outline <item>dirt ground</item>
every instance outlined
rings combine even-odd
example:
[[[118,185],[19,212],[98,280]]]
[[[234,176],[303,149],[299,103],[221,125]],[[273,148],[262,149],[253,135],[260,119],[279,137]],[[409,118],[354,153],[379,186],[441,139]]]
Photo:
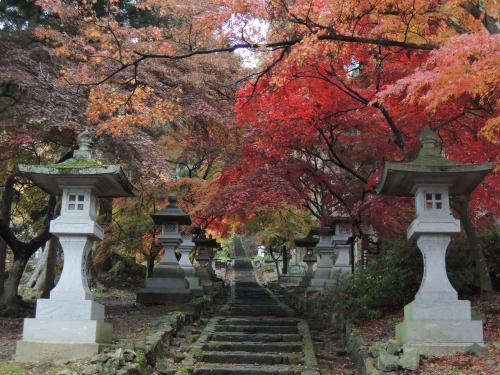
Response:
[[[484,330],[485,342],[487,346],[487,350],[479,355],[472,355],[460,354],[437,358],[424,358],[418,371],[411,373],[421,375],[500,375],[500,293],[496,293],[490,302],[481,302],[477,300],[472,301],[473,308],[480,312],[486,318],[486,324]],[[368,321],[363,324],[359,327],[363,333],[363,337],[368,344],[378,341],[384,341],[390,338],[394,337],[394,328],[396,324],[403,320],[403,311],[389,314],[380,319]]]
[[[166,306],[144,306],[135,302],[135,291],[110,289],[103,294],[97,294],[95,297],[96,301],[104,305],[106,309],[106,321],[113,325],[113,343],[117,343],[121,341],[130,341],[139,336],[145,331],[161,316],[167,312],[176,310],[179,306],[174,305]],[[43,364],[31,365],[19,365],[12,362],[14,356],[16,341],[21,339],[23,322],[23,318],[0,318],[0,375],[43,374],[56,374],[59,369],[64,368],[64,363]]]

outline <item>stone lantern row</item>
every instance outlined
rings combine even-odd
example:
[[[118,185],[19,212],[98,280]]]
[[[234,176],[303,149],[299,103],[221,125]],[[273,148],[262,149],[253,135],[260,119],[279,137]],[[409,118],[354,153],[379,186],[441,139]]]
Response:
[[[177,200],[175,196],[168,196],[169,204],[163,209],[151,215],[156,225],[161,225],[161,232],[158,238],[165,251],[159,263],[154,269],[152,275],[146,279],[146,286],[137,292],[137,301],[144,304],[164,304],[174,302],[184,302],[195,296],[202,296],[205,290],[209,290],[217,279],[212,263],[215,253],[214,249],[220,246],[215,239],[205,237],[205,232],[195,228],[196,239],[191,232],[180,232],[180,225],[191,226],[191,219],[184,211],[177,206]],[[196,260],[199,264],[199,268],[194,268],[189,256],[196,246],[197,252]],[[181,256],[178,262],[175,252],[176,248],[180,250]]]
[[[64,265],[60,280],[47,299],[38,299],[35,318],[24,319],[23,338],[17,343],[16,361],[64,360],[89,356],[100,351],[103,345],[111,342],[112,326],[104,321],[104,307],[94,301],[87,281],[86,260],[94,241],[103,239],[105,233],[96,221],[97,197],[132,197],[135,191],[119,165],[105,165],[94,159],[91,150],[91,136],[84,132],[77,137],[79,148],[71,159],[59,164],[42,166],[20,165],[19,170],[48,193],[62,196],[61,215],[50,223],[50,232],[60,240],[64,254]],[[459,299],[446,274],[445,254],[452,235],[460,232],[460,222],[452,216],[449,203],[450,195],[470,194],[492,168],[492,162],[476,165],[453,162],[442,156],[436,145],[437,136],[426,127],[421,137],[421,148],[416,159],[408,163],[386,163],[383,175],[377,189],[377,193],[396,196],[415,196],[416,217],[408,229],[408,239],[415,239],[423,255],[424,265],[423,279],[414,301],[404,308],[404,321],[396,327],[396,338],[407,348],[415,348],[426,354],[445,354],[463,350],[472,344],[483,345],[482,321],[472,319],[470,302]],[[192,234],[180,232],[180,226],[192,224],[189,216],[177,206],[175,197],[169,197],[169,205],[152,216],[154,222],[161,226],[160,242],[165,248],[165,253],[143,289],[137,293],[137,301],[144,303],[167,303],[174,300],[182,301],[203,293],[204,287],[209,287],[215,276],[211,264],[217,242],[199,232],[194,242]],[[337,269],[351,272],[350,249],[347,240],[351,233],[340,231],[344,220],[339,218],[335,223],[335,228],[320,228],[315,239],[312,232],[308,237],[297,241],[295,245],[307,248],[305,260],[309,265],[304,282],[313,290],[323,290],[334,281],[332,273]],[[193,267],[188,256],[195,245],[198,250],[198,273]],[[315,247],[320,257],[317,269],[313,274],[312,263],[316,260]],[[180,264],[174,254],[177,247],[182,253]],[[334,264],[331,256],[335,251],[337,256]]]
[[[94,301],[88,285],[86,266],[87,258],[94,242],[104,238],[104,232],[97,222],[97,199],[101,197],[129,197],[135,195],[134,189],[119,165],[105,165],[95,159],[91,149],[92,138],[88,132],[83,132],[77,137],[78,148],[70,159],[62,163],[50,165],[20,165],[19,170],[47,193],[62,196],[61,215],[50,223],[50,232],[59,239],[64,253],[63,270],[58,284],[50,293],[50,298],[37,300],[35,318],[25,318],[22,339],[17,343],[15,360],[21,362],[64,360],[87,357],[97,353],[107,344],[111,344],[112,326],[104,321],[105,314],[104,306]],[[168,207],[152,214],[153,222],[161,226],[160,243],[165,247],[165,253],[150,277],[146,281],[146,287],[137,292],[137,301],[142,303],[161,304],[187,300],[194,296],[204,295],[204,288],[210,288],[216,276],[211,265],[214,254],[213,248],[218,247],[218,243],[212,238],[207,239],[202,231],[193,242],[192,233],[181,233],[180,226],[192,224],[189,216],[177,206],[175,197],[170,195]],[[195,245],[198,249],[199,275],[188,257]],[[174,252],[178,247],[181,253],[180,264]]]
[[[407,233],[408,239],[415,240],[422,254],[424,269],[422,282],[413,302],[404,307],[404,320],[396,326],[396,339],[402,344],[404,349],[412,349],[426,355],[446,355],[466,350],[471,345],[484,346],[482,320],[473,320],[470,302],[466,300],[459,300],[457,292],[448,279],[446,269],[446,252],[452,236],[460,232],[460,221],[454,218],[450,206],[450,196],[470,194],[475,188],[493,168],[492,163],[468,164],[452,161],[441,155],[441,151],[437,146],[437,135],[427,127],[421,134],[420,143],[421,147],[415,160],[405,163],[386,162],[382,177],[377,188],[377,193],[395,196],[415,196],[416,217],[409,227]],[[308,290],[324,291],[332,281],[332,272],[336,267],[350,272],[350,259],[348,251],[343,252],[339,247],[336,263],[332,261],[331,255],[339,246],[330,228],[322,228],[319,232],[319,240],[313,237],[311,232],[308,237],[296,241],[296,246],[308,249],[304,261],[308,263],[308,270],[305,277],[305,284],[309,286]],[[317,259],[311,252],[315,247],[320,258],[316,271],[312,274],[312,264]]]
[[[295,240],[295,246],[306,249],[306,253],[302,261],[307,264],[307,269],[303,280],[302,285],[307,287],[308,291],[322,293],[335,284],[335,273],[341,272],[349,275],[352,271],[351,246],[349,242],[352,233],[348,227],[349,223],[349,219],[344,217],[332,217],[330,226],[326,226],[312,229],[307,237]],[[317,262],[317,268],[313,273],[313,264]]]

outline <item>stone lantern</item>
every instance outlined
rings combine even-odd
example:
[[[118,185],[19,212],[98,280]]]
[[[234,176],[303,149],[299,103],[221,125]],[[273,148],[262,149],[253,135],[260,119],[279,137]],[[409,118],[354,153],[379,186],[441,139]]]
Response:
[[[146,279],[146,287],[138,291],[137,296],[137,301],[146,304],[165,304],[171,302],[183,302],[191,299],[191,294],[188,281],[186,279],[184,271],[179,265],[175,252],[176,248],[182,243],[182,237],[180,229],[180,225],[191,225],[191,219],[182,209],[177,206],[177,198],[169,195],[168,200],[169,204],[158,212],[151,214],[154,223],[161,226],[161,232],[158,238],[165,251],[160,263],[155,267],[151,276]]]
[[[77,137],[79,149],[74,152],[73,157],[62,163],[42,166],[36,165],[20,165],[19,170],[47,193],[62,196],[60,216],[50,222],[50,232],[59,239],[64,255],[64,263],[61,276],[56,286],[50,293],[50,299],[38,299],[35,318],[24,319],[23,337],[17,344],[15,360],[20,362],[64,360],[86,357],[98,353],[104,345],[111,343],[112,326],[104,321],[104,306],[94,301],[92,294],[88,286],[86,262],[93,243],[104,238],[104,231],[96,221],[97,209],[97,197],[128,197],[134,195],[134,189],[119,165],[104,165],[94,158],[91,150],[92,138],[86,130]]]
[[[331,277],[332,269],[334,265],[332,257],[335,246],[333,243],[333,236],[334,232],[331,228],[323,227],[318,229],[319,235],[319,241],[316,246],[319,257],[317,268],[312,279],[311,280],[309,290],[323,292],[327,286],[330,286],[332,282]]]
[[[197,271],[193,266],[189,257],[190,253],[191,253],[195,246],[192,233],[188,232],[184,232],[182,235],[182,242],[179,247],[181,253],[181,257],[179,261],[179,265],[184,271],[187,280],[189,284],[189,287],[193,296],[203,296],[203,290],[198,276]]]
[[[333,268],[335,270],[339,270],[346,273],[352,273],[351,246],[348,241],[352,234],[352,232],[350,228],[351,222],[349,218],[340,216],[335,216],[331,218],[331,224],[334,231],[333,234],[332,239],[335,246],[335,252],[337,256]]]
[[[197,260],[199,264],[198,275],[201,279],[202,285],[210,287],[212,285],[212,281],[215,281],[216,279],[215,273],[211,265],[212,258],[210,253],[212,249],[218,246],[217,241],[210,236],[207,238],[204,229],[202,232],[200,229],[200,233],[195,239],[195,243],[198,251]]]
[[[311,231],[305,238],[297,239],[295,241],[295,246],[305,248],[306,252],[302,260],[306,263],[307,267],[305,274],[302,281],[301,286],[308,287],[311,279],[313,275],[313,266],[316,261],[317,263],[317,257],[314,250],[315,247],[318,242],[317,238],[313,237]]]
[[[460,222],[453,217],[450,209],[449,196],[467,194],[471,192],[492,169],[492,163],[476,164],[465,164],[449,160],[441,155],[436,145],[437,138],[435,133],[426,127],[420,137],[421,148],[416,159],[408,163],[386,163],[382,178],[377,188],[377,193],[398,196],[415,196],[416,217],[408,229],[407,238],[416,240],[423,257],[424,268],[423,279],[414,301],[404,307],[404,321],[396,327],[396,338],[406,347],[415,347],[423,354],[446,354],[462,351],[472,344],[483,344],[482,320],[472,320],[470,302],[466,300],[458,300],[457,293],[448,280],[445,261],[446,251],[452,235],[460,232]]]

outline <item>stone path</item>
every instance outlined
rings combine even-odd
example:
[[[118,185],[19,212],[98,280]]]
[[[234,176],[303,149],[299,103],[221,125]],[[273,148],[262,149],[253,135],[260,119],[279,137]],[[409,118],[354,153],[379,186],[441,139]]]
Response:
[[[287,374],[294,375],[303,374],[312,375],[319,374],[308,326],[304,320],[293,317],[293,312],[274,297],[271,292],[256,282],[253,267],[245,253],[241,243],[238,239],[235,243],[235,283],[229,303],[221,309],[221,315],[211,318],[196,343],[192,345],[188,357],[182,362],[184,366],[193,365],[192,372],[201,375],[210,374],[215,375],[238,374],[244,375],[261,374]]]

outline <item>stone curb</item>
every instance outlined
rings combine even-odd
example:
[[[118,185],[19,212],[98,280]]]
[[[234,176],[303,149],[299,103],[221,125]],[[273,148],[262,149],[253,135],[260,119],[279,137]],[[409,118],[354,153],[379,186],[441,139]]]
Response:
[[[223,290],[223,286],[218,284],[218,290],[213,296],[205,296],[196,300],[195,302],[191,302],[189,305],[193,306],[193,310],[189,312],[172,312],[158,320],[153,324],[154,328],[154,332],[146,336],[143,343],[134,343],[134,349],[143,352],[145,356],[148,365],[154,367],[159,356],[163,354],[165,350],[169,347],[173,337],[182,327],[199,319],[206,308],[213,305],[213,301],[218,299],[222,296]]]

